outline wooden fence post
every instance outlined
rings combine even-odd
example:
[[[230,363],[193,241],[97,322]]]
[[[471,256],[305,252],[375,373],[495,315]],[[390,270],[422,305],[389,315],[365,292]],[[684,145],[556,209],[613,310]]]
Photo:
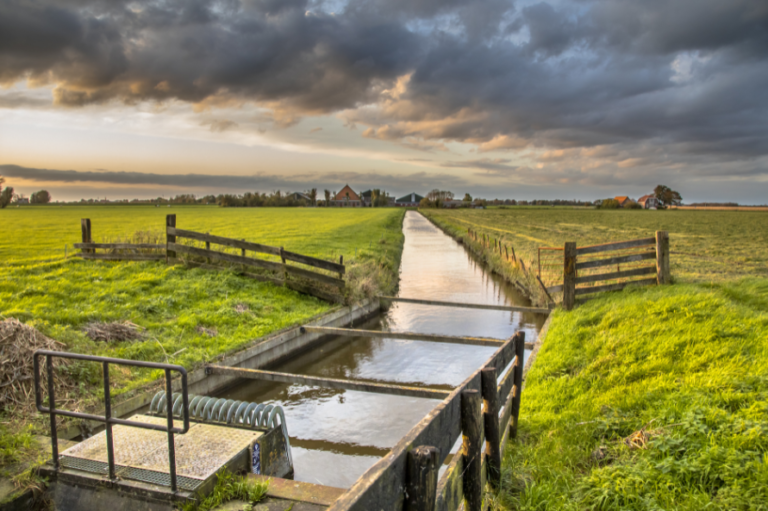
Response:
[[[176,236],[168,234],[168,228],[176,228],[176,214],[171,214],[166,216],[166,263],[170,263],[169,262],[171,258],[176,258],[176,252],[168,249],[169,243],[176,243]]]
[[[288,285],[287,278],[287,271],[285,267],[286,265],[286,260],[284,256],[284,249],[281,245],[280,250],[280,255],[283,267],[282,266],[283,286],[287,286]]]
[[[499,428],[499,411],[500,407],[499,400],[497,383],[496,370],[494,367],[488,367],[481,370],[481,385],[484,409],[484,421],[486,444],[485,454],[487,466],[487,480],[495,493],[499,491],[501,479],[501,451],[500,447],[501,439]]]
[[[525,332],[521,331],[515,334],[515,351],[516,357],[514,366],[509,369],[514,371],[512,392],[513,396],[511,406],[511,417],[509,434],[509,438],[516,438],[521,400],[522,387],[523,365],[525,345]]]
[[[564,246],[564,265],[563,288],[563,306],[565,310],[570,310],[573,308],[575,300],[576,260],[576,242],[566,242]]]
[[[439,449],[431,446],[420,446],[409,451],[407,459],[406,476],[406,486],[405,511],[435,511],[439,466]]]
[[[664,231],[656,231],[656,254],[657,276],[657,283],[660,285],[669,284],[671,280],[670,272],[669,249],[669,239],[668,232]]]
[[[464,470],[462,480],[464,497],[467,511],[482,511],[482,439],[483,427],[481,423],[481,396],[477,390],[466,390],[461,393],[461,423],[463,442],[462,449]]]
[[[92,243],[91,220],[87,218],[81,220],[82,243]],[[90,253],[95,252],[95,250],[89,249],[80,250],[84,253]]]

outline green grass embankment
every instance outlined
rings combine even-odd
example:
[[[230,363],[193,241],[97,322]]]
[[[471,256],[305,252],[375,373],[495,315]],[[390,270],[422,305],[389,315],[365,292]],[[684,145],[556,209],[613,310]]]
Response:
[[[754,278],[714,284],[688,284],[627,290],[603,295],[568,313],[557,309],[545,342],[526,379],[520,415],[520,434],[505,454],[503,491],[496,504],[499,509],[556,510],[763,510],[768,509],[768,279]]]

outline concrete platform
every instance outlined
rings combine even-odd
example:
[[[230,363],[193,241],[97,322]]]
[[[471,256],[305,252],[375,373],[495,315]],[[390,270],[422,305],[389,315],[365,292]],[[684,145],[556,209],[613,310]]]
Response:
[[[248,450],[253,441],[262,436],[264,432],[202,423],[192,423],[188,432],[183,435],[175,435],[176,472],[179,488],[188,491],[196,491],[212,479],[216,472],[236,459],[248,460]],[[118,425],[113,427],[113,438],[116,472],[118,479],[128,479],[163,486],[170,486],[167,433],[163,432]],[[106,432],[102,432],[60,453],[62,468],[106,476],[108,471]],[[153,424],[166,425],[166,418],[141,415],[134,415],[130,420]]]

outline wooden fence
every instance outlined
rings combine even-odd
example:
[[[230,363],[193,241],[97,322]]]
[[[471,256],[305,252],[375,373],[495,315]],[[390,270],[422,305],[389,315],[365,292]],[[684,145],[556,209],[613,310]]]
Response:
[[[244,272],[249,277],[278,284],[334,302],[342,301],[345,284],[343,278],[346,271],[341,255],[338,263],[324,260],[288,251],[283,248],[176,228],[176,215],[166,215],[166,245],[149,244],[107,243],[93,243],[90,218],[81,221],[83,242],[74,246],[82,250],[78,256],[88,259],[131,260],[164,260],[169,263],[181,260],[189,265],[209,267],[214,262],[235,264],[245,268],[253,268],[263,272],[259,274]],[[240,254],[235,254],[211,249],[211,244],[231,248],[240,249]],[[248,252],[278,257],[280,261],[272,261],[248,256]],[[289,261],[333,273],[335,275],[330,275],[288,264]],[[205,248],[194,246],[190,243],[181,243],[181,239],[205,243]],[[111,253],[96,253],[96,249],[109,249]],[[162,252],[152,253],[139,253],[139,251],[156,251]],[[183,253],[186,258],[178,256]]]
[[[574,242],[565,242],[563,249],[563,270],[562,284],[546,288],[549,293],[563,292],[562,302],[564,309],[571,310],[575,303],[576,297],[601,292],[619,290],[629,285],[643,285],[666,284],[670,282],[669,247],[668,233],[664,231],[657,231],[654,237],[589,246],[580,247]],[[616,271],[605,271],[614,267]]]
[[[81,249],[80,253],[76,255],[85,259],[118,260],[143,261],[164,260],[166,257],[165,250],[166,246],[162,244],[132,243],[92,243],[91,223],[90,219],[81,219],[82,243],[74,244],[74,249]],[[107,252],[100,252],[103,250]]]
[[[358,479],[356,483],[330,507],[329,511],[388,509],[456,511],[464,501],[466,511],[481,511],[484,487],[487,483],[493,492],[499,490],[501,478],[501,455],[508,439],[515,438],[520,407],[525,336],[524,332],[518,332],[498,349],[485,364],[455,389],[384,456]],[[438,479],[439,471],[459,437],[463,437],[461,451],[453,456],[444,474]],[[500,382],[496,379],[511,362],[511,366]]]

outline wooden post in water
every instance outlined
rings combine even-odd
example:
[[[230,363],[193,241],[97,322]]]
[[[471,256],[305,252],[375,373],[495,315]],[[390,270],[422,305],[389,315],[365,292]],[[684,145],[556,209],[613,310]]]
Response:
[[[91,220],[87,218],[81,220],[82,243],[92,243]],[[85,253],[91,253],[96,251],[91,249],[83,249],[82,252]]]
[[[439,465],[439,449],[431,446],[419,446],[408,452],[406,471],[406,486],[405,511],[434,511],[436,502]]]
[[[464,471],[462,479],[465,502],[467,511],[482,511],[482,443],[483,429],[481,415],[481,396],[477,390],[466,390],[461,393],[461,422],[463,442],[462,449]]]
[[[576,272],[576,242],[566,242],[564,246],[564,266],[563,289],[563,306],[565,310],[570,310],[573,308],[575,300]]]
[[[169,262],[171,258],[176,258],[176,252],[168,249],[169,243],[176,243],[176,236],[168,234],[168,228],[176,228],[176,214],[171,214],[166,216],[166,263],[170,263]]]
[[[656,231],[656,254],[657,276],[657,281],[658,285],[668,284],[671,282],[669,253],[669,239],[668,232],[664,231]]]
[[[524,352],[525,348],[525,332],[521,331],[515,334],[515,354],[516,356],[514,366],[509,369],[514,371],[512,392],[513,396],[511,406],[511,417],[509,434],[509,438],[516,438],[521,400]]]
[[[497,384],[496,369],[492,367],[488,367],[481,370],[481,383],[483,404],[484,427],[486,442],[485,452],[487,471],[487,480],[494,492],[498,492],[501,480],[501,452],[500,448],[501,438],[499,427],[499,411],[500,407]]]

